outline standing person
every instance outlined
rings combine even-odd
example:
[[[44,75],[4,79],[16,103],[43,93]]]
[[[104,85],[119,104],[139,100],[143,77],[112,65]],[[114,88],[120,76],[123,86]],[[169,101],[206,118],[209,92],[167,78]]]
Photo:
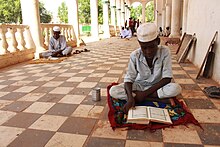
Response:
[[[60,31],[60,27],[56,26],[54,26],[53,29],[53,35],[50,39],[49,46],[49,51],[41,53],[43,54],[41,55],[45,58],[51,57],[64,56],[70,55],[72,51],[72,48],[71,47],[67,47],[66,40],[65,36],[59,34],[61,33]]]
[[[157,31],[157,27],[152,23],[142,23],[137,30],[137,37],[140,47],[140,48],[136,50],[131,53],[127,72],[124,78],[124,82],[118,85],[112,86],[109,92],[111,96],[117,99],[122,99],[128,101],[124,106],[124,112],[127,113],[130,108],[135,106],[135,104],[140,103],[146,100],[152,100],[170,98],[174,97],[181,93],[181,87],[176,83],[170,83],[173,76],[172,71],[171,58],[170,49],[166,46],[160,46],[160,40]]]
[[[129,18],[129,28],[130,28],[132,32],[132,36],[134,32],[133,29],[134,22],[133,22],[132,18]]]

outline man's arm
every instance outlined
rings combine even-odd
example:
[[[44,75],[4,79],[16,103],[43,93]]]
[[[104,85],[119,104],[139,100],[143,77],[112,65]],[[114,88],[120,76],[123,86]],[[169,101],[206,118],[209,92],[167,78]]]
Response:
[[[129,82],[125,82],[124,84],[125,88],[124,86],[128,99],[127,102],[124,106],[124,108],[123,108],[125,113],[127,113],[130,108],[135,106],[135,102],[134,98],[132,94],[132,84],[134,83]]]
[[[137,101],[141,101],[145,100],[148,96],[151,97],[158,97],[157,92],[157,90],[171,82],[171,79],[173,78],[164,78],[162,79],[157,83],[153,85],[153,86],[148,89],[144,91],[137,91],[135,92]]]

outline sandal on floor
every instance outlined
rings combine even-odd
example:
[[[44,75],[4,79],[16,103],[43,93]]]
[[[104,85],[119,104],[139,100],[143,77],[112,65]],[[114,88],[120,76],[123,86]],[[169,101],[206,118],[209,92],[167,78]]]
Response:
[[[205,87],[203,91],[210,97],[213,98],[220,98],[220,87],[215,86],[211,86],[209,87]]]

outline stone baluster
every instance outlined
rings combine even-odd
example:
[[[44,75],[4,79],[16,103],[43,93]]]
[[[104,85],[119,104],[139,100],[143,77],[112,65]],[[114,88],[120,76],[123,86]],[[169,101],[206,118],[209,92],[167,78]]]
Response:
[[[2,39],[1,42],[0,48],[1,46],[0,51],[0,55],[1,55],[5,54],[9,52],[7,49],[8,48],[8,44],[6,38],[6,34],[5,36],[6,32],[6,29],[4,27],[0,27],[0,32],[1,38]]]
[[[19,51],[17,47],[18,45],[15,35],[16,31],[15,28],[11,27],[13,28],[8,28],[9,34],[10,32],[11,40],[11,44],[9,44],[9,49],[7,49],[11,52],[14,52]]]
[[[48,27],[45,27],[44,31],[45,35],[45,40],[44,44],[47,46],[49,45],[49,32]]]
[[[71,30],[71,28],[69,27],[67,28],[68,36],[68,40],[71,41],[72,41]]]
[[[18,30],[17,28],[18,34],[20,38],[20,40],[18,44],[18,47],[20,51],[23,50],[25,50],[26,49],[25,44],[26,46],[26,42],[25,42],[23,33],[24,31],[23,27],[19,27]]]
[[[26,48],[29,49],[33,49],[34,48],[35,50],[36,46],[33,40],[29,27],[25,27],[24,30],[25,28],[25,33],[24,37],[26,42]]]
[[[69,40],[68,35],[68,34],[67,30],[68,32],[67,27],[65,27],[64,30],[64,35],[67,41]]]
[[[53,28],[51,27],[49,28],[50,32],[50,39],[53,35]]]

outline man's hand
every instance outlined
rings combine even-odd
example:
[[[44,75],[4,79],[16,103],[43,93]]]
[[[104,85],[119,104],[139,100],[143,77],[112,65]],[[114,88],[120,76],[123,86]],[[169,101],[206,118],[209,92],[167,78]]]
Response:
[[[123,108],[125,114],[126,113],[127,114],[130,108],[135,107],[135,102],[134,98],[130,99],[129,99],[126,104],[125,104]]]

